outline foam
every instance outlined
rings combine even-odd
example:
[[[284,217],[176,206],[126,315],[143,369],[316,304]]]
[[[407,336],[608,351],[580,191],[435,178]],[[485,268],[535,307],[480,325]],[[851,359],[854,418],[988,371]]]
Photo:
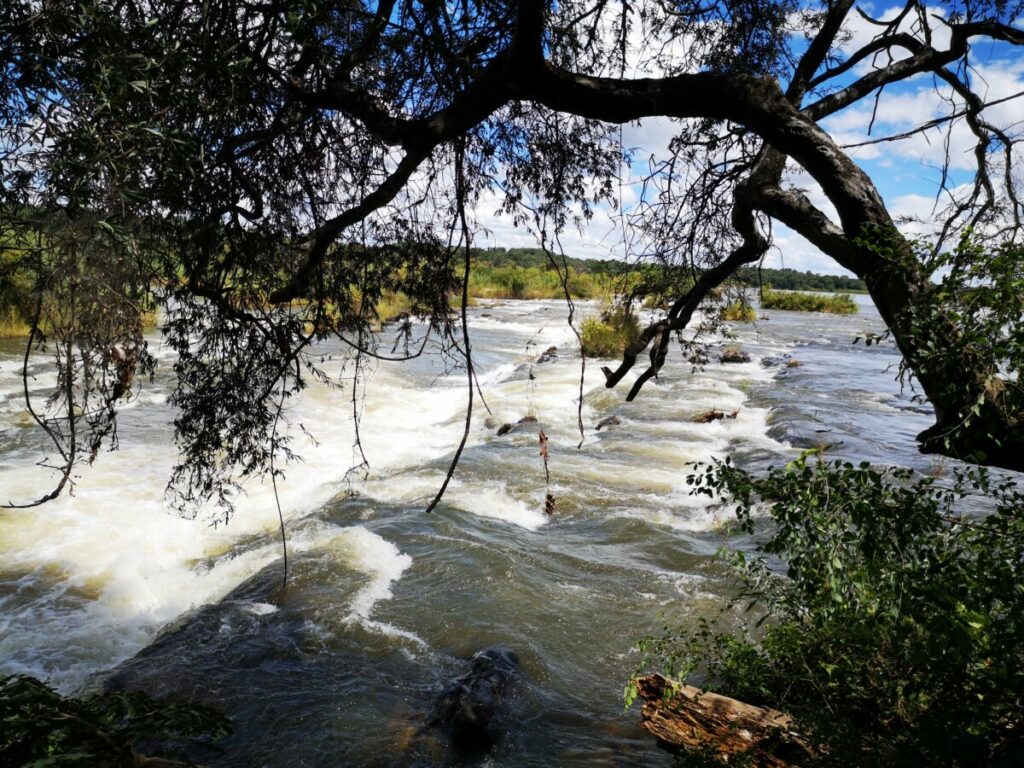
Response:
[[[317,548],[330,549],[348,566],[368,576],[370,580],[356,593],[349,606],[348,621],[368,621],[376,603],[392,598],[391,587],[412,564],[412,558],[400,552],[397,546],[378,535],[361,526],[351,526],[339,530],[320,544]]]

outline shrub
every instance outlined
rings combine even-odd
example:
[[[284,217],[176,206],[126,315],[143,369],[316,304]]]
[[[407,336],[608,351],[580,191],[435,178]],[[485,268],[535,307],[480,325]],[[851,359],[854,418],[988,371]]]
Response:
[[[752,323],[757,319],[756,312],[753,307],[744,302],[733,302],[722,308],[721,315],[722,319],[726,321],[733,322]]]
[[[856,314],[858,310],[856,304],[849,294],[838,294],[832,295],[817,293],[808,293],[792,291],[776,291],[765,285],[761,293],[761,308],[766,309],[776,309],[812,312],[823,312],[835,314]]]
[[[142,739],[195,738],[205,735],[217,739],[231,732],[230,721],[217,711],[200,705],[160,703],[140,693],[106,693],[79,699],[64,697],[34,678],[19,675],[0,679],[0,764],[11,766],[75,765],[80,766],[136,766],[144,763],[134,752],[133,743]]]
[[[502,299],[564,299],[564,290],[558,273],[554,269],[535,267],[523,267],[512,264],[496,267],[486,263],[473,264],[470,279],[470,294],[476,297]],[[570,268],[568,283],[571,297],[585,299],[612,295],[615,282],[614,275],[579,272]]]
[[[628,344],[635,340],[639,334],[639,322],[635,315],[621,307],[603,311],[599,318],[586,318],[581,325],[581,345],[583,353],[589,357],[612,358],[620,356]]]
[[[734,552],[728,559],[741,581],[739,596],[758,619],[736,633],[725,631],[720,622],[705,622],[643,641],[644,665],[657,664],[682,680],[695,675],[707,686],[755,704],[767,705],[790,713],[815,742],[823,765],[887,766],[902,765],[982,766],[1019,754],[1024,742],[1024,593],[1018,576],[1024,559],[1024,495],[1011,481],[996,481],[982,470],[959,471],[947,487],[903,469],[880,469],[864,464],[809,462],[805,458],[756,478],[726,462],[705,467],[687,479],[697,494],[725,494],[735,502],[738,526],[747,535],[755,534],[754,509],[766,507],[772,524],[759,556]],[[985,515],[966,511],[980,493],[986,495],[994,508]]]

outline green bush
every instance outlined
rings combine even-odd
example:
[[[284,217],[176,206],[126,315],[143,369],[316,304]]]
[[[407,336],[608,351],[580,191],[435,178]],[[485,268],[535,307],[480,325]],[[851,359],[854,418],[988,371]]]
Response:
[[[832,295],[817,293],[808,293],[792,291],[776,291],[765,285],[761,293],[761,308],[766,309],[775,309],[812,312],[823,312],[835,314],[856,314],[858,310],[856,304],[849,294],[838,294]]]
[[[79,699],[64,697],[34,678],[17,675],[0,679],[0,765],[39,768],[46,766],[134,766],[142,764],[132,747],[135,741],[173,738],[222,737],[231,732],[230,721],[221,713],[201,705],[162,703],[138,693],[106,693]]]
[[[753,323],[757,318],[756,312],[753,307],[746,303],[742,302],[733,302],[722,308],[721,313],[722,320],[732,322]]]
[[[736,603],[745,603],[754,618],[739,633],[726,631],[721,621],[699,623],[641,642],[645,668],[655,664],[681,680],[691,678],[724,694],[790,713],[818,747],[821,765],[878,766],[980,766],[1018,759],[1024,749],[1024,587],[1019,579],[1024,558],[1024,494],[1010,481],[996,481],[981,469],[959,472],[947,486],[904,470],[800,460],[756,478],[726,462],[708,466],[687,479],[696,493],[727,496],[735,502],[739,529],[748,536],[758,532],[754,511],[767,508],[771,521],[761,554],[752,557],[737,551],[728,557],[742,584]],[[968,512],[980,495],[993,507],[989,513]]]
[[[469,291],[472,296],[483,298],[510,299],[564,299],[564,290],[558,272],[551,268],[533,267],[523,267],[512,264],[496,266],[486,263],[474,264],[471,270]],[[570,267],[568,284],[571,297],[585,299],[611,296],[614,291],[615,276],[608,274],[577,272]]]
[[[599,318],[586,318],[581,325],[581,345],[583,353],[588,357],[603,358],[614,358],[620,356],[628,345],[639,336],[639,322],[635,315],[621,308],[615,308],[602,313]]]

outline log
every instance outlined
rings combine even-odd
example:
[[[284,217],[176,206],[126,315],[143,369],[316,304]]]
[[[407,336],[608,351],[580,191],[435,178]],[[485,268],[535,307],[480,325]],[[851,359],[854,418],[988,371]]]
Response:
[[[641,726],[658,739],[660,744],[671,751],[686,749],[713,750],[726,763],[731,755],[749,754],[757,768],[784,768],[801,763],[814,754],[807,738],[799,733],[791,717],[774,709],[755,706],[722,695],[675,683],[659,674],[653,674],[636,680],[638,695],[643,701]]]

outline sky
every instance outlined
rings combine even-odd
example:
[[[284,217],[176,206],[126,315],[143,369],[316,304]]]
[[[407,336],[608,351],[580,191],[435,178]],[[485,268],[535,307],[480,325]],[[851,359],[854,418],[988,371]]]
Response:
[[[849,154],[871,176],[894,217],[927,220],[934,217],[947,141],[945,125],[904,140],[848,149]],[[949,88],[922,74],[884,90],[878,101],[870,136],[868,130],[875,107],[874,98],[867,99],[823,121],[822,126],[843,146],[901,133],[950,112]],[[988,103],[1024,92],[1024,52],[1007,44],[977,44],[971,53],[972,77],[976,91]],[[622,216],[604,206],[585,230],[563,232],[562,245],[568,255],[590,258],[624,257]],[[764,265],[833,274],[849,274],[800,236],[777,223],[773,229],[775,246],[769,254]],[[482,232],[476,237],[478,244],[511,247],[537,247],[537,241],[528,230],[514,227],[509,216],[497,216],[498,195],[485,196],[476,209]],[[645,165],[651,153],[662,156],[674,132],[670,120],[650,119],[623,127],[623,146],[637,148],[635,155]],[[965,184],[973,178],[973,136],[962,119],[954,126],[948,137],[951,178],[954,184]],[[985,118],[1001,127],[1024,129],[1024,96],[985,109]],[[789,184],[804,189],[817,206],[834,217],[834,210],[810,177],[795,166],[789,176]],[[852,39],[843,49],[850,52],[871,39],[878,29],[853,12],[847,24]],[[637,202],[638,190],[634,183],[644,171],[635,160],[633,168],[623,167],[622,201],[625,211]],[[863,2],[858,6],[874,18],[891,19],[898,13],[897,5]],[[934,25],[934,43],[941,48],[948,40],[948,33],[938,20]],[[926,236],[930,227],[917,223],[903,223],[906,233]],[[860,77],[872,67],[869,60],[855,67],[849,78]],[[636,76],[657,76],[657,72],[637,70]],[[1014,22],[1024,29],[1024,19]]]

